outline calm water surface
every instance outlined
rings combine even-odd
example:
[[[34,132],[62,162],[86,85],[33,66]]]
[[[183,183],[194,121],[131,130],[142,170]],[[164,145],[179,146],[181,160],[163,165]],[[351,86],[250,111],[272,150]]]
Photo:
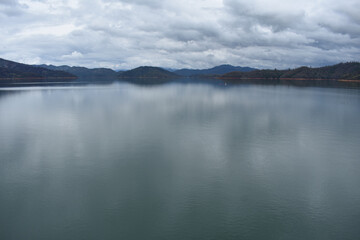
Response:
[[[146,87],[123,84],[108,86],[13,88],[0,90],[0,239],[75,239],[300,239],[359,239],[360,232],[360,91],[352,89],[304,88],[277,86],[254,86],[220,87],[196,84],[174,84]]]

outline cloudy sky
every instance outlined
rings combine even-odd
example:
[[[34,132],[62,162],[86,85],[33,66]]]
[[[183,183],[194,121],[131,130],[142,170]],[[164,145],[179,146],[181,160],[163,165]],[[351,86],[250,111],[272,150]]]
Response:
[[[321,66],[346,61],[360,61],[360,0],[193,0],[0,0],[0,58],[32,64],[44,63],[59,65],[63,64],[93,67],[109,67],[115,69],[127,69],[143,65],[160,66],[171,68],[206,68],[225,63],[261,68],[283,68],[303,66]]]

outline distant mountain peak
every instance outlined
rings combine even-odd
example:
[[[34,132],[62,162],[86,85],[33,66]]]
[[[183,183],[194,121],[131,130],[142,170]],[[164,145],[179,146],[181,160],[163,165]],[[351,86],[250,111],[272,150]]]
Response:
[[[141,66],[134,69],[122,72],[119,76],[121,78],[174,78],[179,76],[176,74],[159,67],[147,66]]]
[[[175,71],[174,72],[179,75],[184,76],[192,76],[211,75],[222,75],[231,72],[236,71],[247,72],[252,71],[257,69],[247,67],[233,66],[229,64],[221,64],[223,65],[216,66],[212,68],[206,69],[182,69]]]

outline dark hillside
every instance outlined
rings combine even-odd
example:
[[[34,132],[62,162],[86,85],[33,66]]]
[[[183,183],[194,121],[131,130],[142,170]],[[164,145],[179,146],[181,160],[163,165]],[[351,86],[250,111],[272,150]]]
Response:
[[[64,71],[72,74],[79,77],[84,78],[113,78],[117,77],[117,72],[111,69],[107,68],[97,68],[91,69],[84,67],[72,67],[65,65],[61,66],[47,65],[38,65],[41,67],[46,68],[51,70],[55,70]]]
[[[257,69],[247,67],[243,67],[228,65],[221,65],[208,69],[200,69],[202,70],[196,69],[181,69],[174,72],[175,73],[182,76],[192,76],[211,75],[222,75],[231,72],[235,71],[246,72],[252,71]]]
[[[77,77],[69,73],[62,71],[55,71],[40,67],[36,67],[29,65],[19,63],[2,59],[0,57],[0,78],[44,78],[42,79],[50,78],[71,78],[73,79]]]
[[[303,79],[314,80],[360,80],[360,63],[356,62],[350,62],[346,63],[342,63],[331,66],[316,68],[302,67],[294,69],[286,70],[258,70],[250,72],[233,72],[226,74],[222,75],[221,78],[240,79],[253,79],[251,78],[260,79],[290,79],[299,80]]]
[[[143,66],[127,71],[126,71],[119,73],[119,78],[154,78],[167,79],[180,77],[176,74],[168,71],[158,67],[155,67]]]

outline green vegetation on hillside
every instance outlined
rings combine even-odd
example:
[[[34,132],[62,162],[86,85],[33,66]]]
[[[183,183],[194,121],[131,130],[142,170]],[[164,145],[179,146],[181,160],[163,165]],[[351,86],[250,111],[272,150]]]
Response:
[[[226,74],[222,75],[221,78],[227,79],[295,79],[322,80],[360,80],[360,62],[349,62],[347,63],[342,63],[331,66],[316,68],[302,67],[294,69],[284,70],[257,70],[249,72],[233,72]]]
[[[91,69],[84,67],[72,67],[64,65],[63,66],[45,65],[38,65],[41,67],[46,68],[52,70],[58,70],[67,72],[81,78],[88,78],[86,79],[93,78],[116,78],[118,74],[117,72],[111,69],[107,68],[97,68]]]
[[[118,72],[111,69],[101,68],[90,69],[83,67],[55,66],[51,65],[39,65],[33,66],[6,60],[0,58],[0,80],[5,81],[19,81],[23,80],[28,81],[32,79],[56,79],[60,78],[69,79],[73,79],[80,77],[87,80],[92,79],[97,79],[101,80],[108,79],[116,79],[138,83],[146,84],[151,83],[163,83],[175,78],[181,78],[178,74],[163,69],[159,67],[142,66],[128,71]],[[206,74],[202,76],[216,76],[221,72],[225,72],[235,68],[241,71],[234,71],[221,75],[220,78],[225,79],[231,79],[235,81],[242,80],[279,80],[283,81],[298,80],[337,80],[360,81],[360,62],[348,62],[334,65],[316,68],[302,67],[294,69],[282,70],[252,70],[249,68],[234,67],[230,65],[223,65],[205,70],[192,70],[186,69],[175,71],[184,75],[196,73]]]
[[[126,71],[119,73],[119,78],[153,78],[166,79],[176,78],[180,77],[176,74],[163,69],[158,67],[155,67],[143,66],[127,71]]]
[[[0,79],[42,79],[61,78],[65,78],[74,79],[77,77],[69,73],[62,71],[56,71],[47,69],[40,67],[36,67],[29,65],[19,63],[2,59],[0,57]]]
[[[255,68],[226,65],[221,65],[212,68],[206,69],[183,69],[177,70],[173,73],[175,73],[179,75],[188,77],[189,76],[194,76],[198,77],[199,76],[207,76],[222,75],[231,72],[238,71],[243,72],[247,72],[256,70]]]

